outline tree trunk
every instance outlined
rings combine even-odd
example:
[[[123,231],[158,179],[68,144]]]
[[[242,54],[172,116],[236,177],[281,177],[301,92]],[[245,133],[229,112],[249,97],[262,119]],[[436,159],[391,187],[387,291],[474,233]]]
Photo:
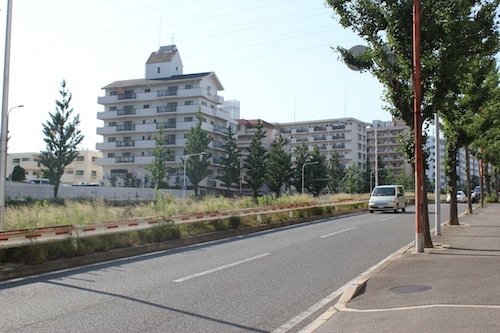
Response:
[[[457,159],[456,154],[453,154],[454,157],[450,159],[450,184],[451,190],[450,197],[451,195],[450,205],[450,210],[449,225],[459,225],[457,209],[457,201],[456,197],[457,189],[457,167],[456,169]]]
[[[465,148],[466,160],[466,173],[467,189],[467,193],[466,193],[468,200],[468,212],[469,214],[473,214],[472,198],[472,189],[470,171],[470,153],[468,144]]]

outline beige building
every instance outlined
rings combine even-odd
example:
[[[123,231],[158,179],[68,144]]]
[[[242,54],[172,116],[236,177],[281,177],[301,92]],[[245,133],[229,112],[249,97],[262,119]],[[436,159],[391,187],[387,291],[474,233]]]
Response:
[[[81,184],[79,183],[92,184],[99,183],[102,179],[102,168],[96,164],[96,160],[102,156],[101,152],[89,150],[80,150],[77,158],[70,165],[66,166],[65,171],[61,179],[61,184]],[[39,153],[31,152],[26,153],[18,153],[8,154],[7,159],[7,177],[9,177],[16,166],[22,167],[25,171],[25,175],[27,180],[42,178],[42,166],[39,160]]]
[[[317,145],[322,155],[329,161],[334,151],[338,153],[341,160],[348,168],[352,163],[364,168],[366,161],[366,126],[369,124],[351,117],[345,118],[284,123],[277,123],[273,124],[278,128],[278,133],[282,135],[288,142],[288,151],[293,153],[297,147],[305,143],[311,153],[316,145]]]
[[[411,175],[413,172],[411,165],[404,160],[404,155],[399,149],[401,146],[398,140],[401,135],[405,132],[410,132],[410,128],[401,121],[394,119],[391,121],[383,121],[377,120],[373,121],[372,126],[367,129],[367,155],[371,164],[371,169],[375,170],[375,135],[377,139],[377,154],[383,165],[383,166],[378,165],[379,169],[384,168],[395,176],[397,176],[404,171],[407,175]]]
[[[162,128],[168,145],[176,155],[168,164],[175,171],[169,174],[170,185],[178,188],[184,179],[183,162],[186,155],[185,148],[188,134],[191,128],[196,125],[198,112],[202,115],[202,129],[208,132],[212,139],[208,151],[212,156],[209,174],[199,185],[201,194],[220,194],[224,189],[222,182],[216,178],[222,171],[223,144],[227,135],[229,125],[236,129],[236,122],[227,111],[223,109],[224,99],[218,92],[224,89],[215,72],[183,74],[183,67],[179,52],[175,45],[162,46],[157,52],[153,52],[146,61],[145,78],[117,81],[104,86],[104,96],[98,97],[98,102],[105,110],[97,113],[97,118],[103,121],[103,127],[97,128],[97,134],[102,136],[102,142],[97,143],[96,148],[104,154],[97,162],[103,169],[104,184],[109,185],[114,179],[119,186],[124,184],[127,179],[136,179],[149,186],[146,168],[154,159],[152,152],[156,145],[155,138]],[[189,187],[189,178],[185,181]]]

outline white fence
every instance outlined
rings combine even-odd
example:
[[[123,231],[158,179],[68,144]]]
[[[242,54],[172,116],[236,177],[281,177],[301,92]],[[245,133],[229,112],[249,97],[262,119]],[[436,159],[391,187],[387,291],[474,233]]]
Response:
[[[92,198],[115,199],[119,200],[122,199],[130,200],[137,199],[148,199],[155,200],[157,194],[155,190],[150,188],[109,187],[95,186],[65,186],[59,185],[58,197],[67,199],[70,198]],[[48,199],[53,197],[53,186],[14,182],[6,181],[6,199],[22,200],[27,198],[40,199]],[[182,197],[182,190],[166,189],[161,189],[161,193],[168,193],[180,198]],[[186,190],[186,196],[191,196],[194,192],[190,190]]]

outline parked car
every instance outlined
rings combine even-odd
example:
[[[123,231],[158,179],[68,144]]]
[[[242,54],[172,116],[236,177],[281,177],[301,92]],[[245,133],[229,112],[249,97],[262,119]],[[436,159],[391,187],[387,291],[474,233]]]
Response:
[[[462,191],[457,191],[457,196],[456,194],[457,200],[457,202],[462,203],[467,202],[467,198],[466,194]],[[448,194],[447,197],[446,202],[449,203],[451,202],[451,194]]]
[[[384,185],[378,186],[372,191],[369,201],[369,212],[372,213],[375,211],[386,211],[390,210],[396,212],[400,209],[405,213],[406,207],[406,200],[403,186],[399,185]]]

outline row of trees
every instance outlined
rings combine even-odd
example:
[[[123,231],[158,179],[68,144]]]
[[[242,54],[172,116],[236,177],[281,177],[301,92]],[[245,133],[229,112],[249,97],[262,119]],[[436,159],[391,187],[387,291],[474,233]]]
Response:
[[[456,197],[457,154],[459,149],[473,147],[478,158],[490,163],[497,172],[500,164],[497,153],[500,141],[498,68],[495,57],[499,49],[499,30],[497,12],[500,0],[474,0],[468,1],[441,0],[422,3],[420,14],[420,52],[422,97],[421,101],[421,114],[424,121],[431,121],[437,111],[440,115],[447,144],[447,172],[452,201],[450,207],[450,224],[458,224]],[[352,54],[349,50],[339,47],[335,49],[345,63],[358,68],[363,72],[368,72],[378,78],[385,88],[384,98],[392,115],[404,121],[414,130],[421,131],[414,123],[413,40],[413,10],[414,0],[393,1],[327,0],[343,27],[351,29],[367,43],[366,50],[360,54]],[[409,141],[406,149],[408,161],[414,162],[414,143]],[[431,246],[429,235],[428,214],[426,220],[426,246]]]
[[[370,191],[372,174],[369,161],[364,169],[354,164],[347,168],[341,161],[338,153],[334,152],[329,161],[321,154],[317,146],[310,152],[304,142],[290,154],[285,148],[287,141],[280,135],[273,143],[269,151],[264,147],[263,140],[267,135],[260,120],[255,126],[255,131],[247,153],[244,156],[238,147],[233,130],[230,126],[223,146],[225,154],[221,157],[222,173],[216,178],[225,183],[228,195],[232,185],[244,182],[254,197],[258,196],[263,186],[267,186],[269,190],[279,196],[283,190],[288,190],[293,185],[298,192],[308,191],[317,197],[327,186],[330,192],[365,193]],[[198,114],[198,123],[191,130],[187,137],[186,154],[203,154],[201,160],[187,159],[186,174],[190,180],[197,196],[199,183],[208,173],[208,160],[211,156],[207,149],[211,139],[208,133],[201,128],[202,121],[201,114]],[[403,173],[395,180],[389,170],[383,168],[383,162],[379,161],[380,168],[379,173],[380,184],[398,183],[410,188],[414,185],[412,177]],[[247,175],[241,179],[243,169]],[[162,158],[156,157],[158,163]]]

